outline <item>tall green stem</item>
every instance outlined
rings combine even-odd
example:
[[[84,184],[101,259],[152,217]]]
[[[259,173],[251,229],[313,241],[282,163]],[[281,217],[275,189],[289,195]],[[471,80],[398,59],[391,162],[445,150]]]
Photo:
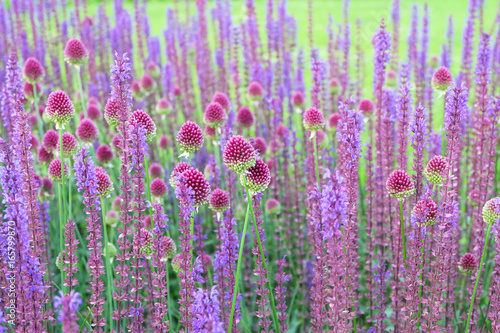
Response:
[[[109,248],[108,243],[109,244],[106,225],[106,213],[105,209],[104,200],[101,196],[101,205],[102,217],[103,227],[104,239],[106,255],[106,266],[107,284],[108,284],[106,289],[107,295],[108,301],[107,299],[108,305],[108,317],[107,319],[110,326],[110,332],[112,329],[112,318],[113,306],[112,301],[113,303],[112,292],[113,286],[112,281],[112,277]]]
[[[421,270],[420,276],[421,284],[419,290],[419,299],[421,300],[422,295],[423,291],[423,283],[424,285],[423,276],[423,267],[425,260],[425,236],[424,234],[424,238],[422,241],[423,245],[422,252],[422,262],[420,266],[420,270]],[[419,311],[418,316],[419,320],[418,325],[420,329],[421,324],[420,320],[422,311],[422,303],[420,300],[419,307]],[[416,231],[419,232],[421,232],[421,230]]]
[[[315,169],[317,184],[319,189],[321,189],[319,171],[318,153],[317,144],[317,137],[318,136],[314,135],[313,142],[314,149],[315,165]]]
[[[63,143],[63,130],[61,127],[59,130],[60,151],[61,173],[61,189],[60,193],[61,197],[60,221],[61,241],[61,258],[63,261],[63,256],[62,252],[64,249],[64,243],[62,239],[63,237],[63,230],[65,229],[66,221],[65,211],[67,205],[65,199],[65,170],[64,166]],[[64,292],[64,286],[62,282],[61,286]],[[61,275],[64,276],[64,271]]]
[[[76,75],[79,89],[80,93],[80,98],[82,107],[82,111],[87,118],[88,116],[87,111],[85,107],[85,104],[83,87],[81,79],[81,73],[80,68],[79,66],[75,66],[76,71]]]
[[[491,231],[491,224],[488,224],[488,227],[486,233],[485,244],[483,249],[483,253],[481,259],[480,265],[477,274],[477,276],[473,293],[469,309],[467,323],[465,332],[468,332],[473,308],[475,301],[476,294],[479,282],[483,264],[485,259],[490,235]]]
[[[63,256],[64,244],[63,218],[62,199],[62,188],[60,183],[58,183],[58,200],[59,216],[60,224],[59,222],[60,242],[60,255],[63,268],[64,266],[64,260]],[[64,282],[64,271],[65,270],[61,269],[61,286],[64,290],[63,280]]]
[[[148,198],[149,202],[152,203],[151,197],[150,180],[148,163],[148,159],[146,155],[144,157],[145,171],[147,184]],[[150,217],[151,221],[151,228],[154,228],[153,214],[152,205],[150,205],[149,210]]]
[[[38,109],[38,100],[36,82],[34,85],[33,83],[33,88],[35,113],[37,116],[38,127],[40,138],[44,137],[43,136],[43,124],[42,119],[40,115],[40,113]]]
[[[404,202],[400,201],[400,206],[401,224],[401,230],[403,245],[403,249],[404,261],[405,271],[407,268],[407,263],[406,244],[404,226],[404,220],[403,207],[403,203]]]

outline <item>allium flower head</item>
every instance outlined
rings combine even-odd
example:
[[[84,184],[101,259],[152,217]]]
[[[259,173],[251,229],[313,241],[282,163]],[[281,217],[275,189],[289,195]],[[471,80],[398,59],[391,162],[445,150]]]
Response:
[[[119,219],[119,216],[116,210],[109,210],[106,214],[106,225],[110,226],[111,227],[116,227],[118,223]]]
[[[257,193],[266,190],[269,185],[271,178],[270,170],[266,163],[260,158],[258,158],[255,163],[253,167],[248,168],[247,172],[241,175],[242,179],[242,184],[246,185],[249,189],[251,193]]]
[[[79,139],[85,142],[89,142],[89,143],[93,142],[97,139],[99,132],[98,134],[98,129],[97,127],[92,120],[88,119],[83,119],[76,129],[76,134]]]
[[[42,140],[42,144],[46,151],[51,152],[57,149],[57,148],[59,141],[59,136],[56,130],[48,130],[44,135]]]
[[[174,168],[171,174],[169,182],[171,185],[171,186],[175,188],[175,182],[176,182],[175,178],[177,175],[178,174],[182,174],[186,171],[192,169],[194,169],[186,162],[179,162]]]
[[[438,213],[438,207],[436,203],[431,199],[422,199],[417,202],[412,211],[412,214],[419,217],[423,222],[424,225],[435,225],[437,221]]]
[[[218,128],[227,120],[227,116],[223,108],[219,103],[215,102],[211,102],[206,108],[204,113],[203,120],[205,124],[213,128]]]
[[[37,159],[38,163],[43,164],[48,164],[53,161],[54,157],[54,155],[53,153],[46,150],[44,146],[42,146],[38,148]]]
[[[288,133],[289,131],[288,127],[283,124],[281,124],[277,126],[276,131],[276,135],[280,137],[281,138],[285,137]]]
[[[282,148],[282,143],[277,139],[272,139],[269,143],[268,147],[269,147],[270,152],[273,154],[277,154]],[[322,131],[318,131],[318,133],[320,132]]]
[[[373,102],[369,99],[364,99],[360,101],[358,105],[358,110],[362,111],[364,115],[366,115],[367,116],[372,114],[374,110],[374,106]]]
[[[164,173],[163,167],[159,164],[155,162],[149,166],[149,173],[151,177],[155,178],[159,178],[163,177]]]
[[[156,87],[156,84],[154,80],[149,73],[145,73],[141,79],[140,83],[143,90],[147,93],[149,93],[153,92]]]
[[[224,149],[223,156],[223,161],[227,168],[234,171],[239,174],[243,173],[249,168],[255,165],[257,156],[256,152],[254,148],[250,143],[250,142],[242,137],[237,135],[232,137],[228,140]]]
[[[303,107],[305,103],[305,99],[303,94],[299,91],[296,91],[292,97],[292,102],[293,106],[297,108],[301,108]]]
[[[39,97],[41,96],[43,92],[41,88],[41,86],[38,82],[34,84],[28,83],[30,82],[25,82],[23,86],[23,90],[24,96],[27,100],[28,101],[33,102],[34,100],[34,92],[33,88],[35,84],[36,85],[37,93],[37,97]]]
[[[96,167],[95,170],[95,176],[97,180],[97,186],[98,184],[97,191],[100,196],[107,197],[108,197],[113,190],[113,183],[110,177],[105,170],[101,167]]]
[[[408,174],[404,170],[397,169],[392,172],[388,178],[386,184],[386,188],[388,192],[391,197],[395,197],[400,201],[414,193],[415,189],[413,182]]]
[[[205,270],[208,270],[212,265],[213,261],[211,256],[207,253],[203,253],[200,257],[200,260]]]
[[[243,107],[238,110],[238,112],[236,116],[236,123],[240,126],[244,128],[248,128],[252,126],[254,123],[254,116],[249,107]]]
[[[303,124],[305,128],[306,129],[314,133],[315,132],[322,129],[325,125],[325,120],[322,113],[316,108],[312,107],[305,111],[305,112],[303,116]]]
[[[60,252],[56,258],[56,262],[55,263],[57,268],[58,268],[61,272],[63,268],[62,257],[61,259],[61,254]]]
[[[165,98],[161,98],[157,101],[156,106],[156,110],[158,114],[167,114],[169,111],[171,107],[171,106],[170,102],[166,99]]]
[[[389,87],[393,87],[397,86],[397,81],[398,83],[397,76],[397,75],[395,71],[393,70],[388,70],[386,77],[386,82]]]
[[[225,111],[229,110],[230,106],[229,100],[227,96],[224,93],[218,92],[212,97],[212,103],[218,103]]]
[[[434,54],[432,54],[429,59],[429,64],[432,68],[436,68],[437,67],[439,63],[439,59],[438,55]]]
[[[121,150],[123,137],[122,136],[120,133],[116,133],[113,138],[111,142],[114,148],[119,151]]]
[[[54,195],[53,190],[53,182],[47,177],[45,177],[41,179],[40,184],[40,193],[41,197],[45,198],[46,197],[51,197]]]
[[[330,93],[335,95],[339,93],[340,91],[341,86],[340,81],[336,78],[332,78],[329,82],[329,87]]]
[[[145,69],[148,74],[155,78],[159,77],[161,69],[160,68],[154,61],[149,61],[146,65]]]
[[[258,82],[254,81],[249,84],[249,85],[247,89],[247,96],[250,101],[255,102],[261,101],[263,98],[263,90],[262,85]]]
[[[170,258],[171,258],[175,255],[177,250],[176,245],[174,241],[171,237],[162,237],[161,236],[160,241],[165,252],[162,261],[166,261]]]
[[[167,192],[167,185],[160,178],[156,178],[151,182],[150,187],[151,194],[156,201],[159,201]]]
[[[107,100],[105,107],[104,116],[106,120],[110,127],[116,127],[119,123],[118,118],[118,114],[120,107],[119,101],[116,101],[111,98]]]
[[[251,138],[250,141],[255,150],[259,155],[260,156],[265,154],[267,150],[267,144],[265,140],[263,138],[259,137],[254,137],[256,138]]]
[[[64,132],[62,136],[63,152],[63,156],[66,157],[73,157],[76,153],[79,147],[79,144],[77,140],[72,134],[68,132]],[[60,150],[60,145],[58,140],[57,148],[56,148],[59,153]]]
[[[91,105],[98,107],[99,107],[99,102],[97,98],[93,96],[90,96],[88,100],[88,104]]]
[[[51,93],[48,97],[45,111],[50,121],[54,122],[56,124],[56,128],[64,128],[65,124],[69,122],[75,113],[74,105],[68,96],[64,92],[60,90],[56,90]]]
[[[130,124],[135,126],[137,124],[141,124],[146,130],[146,136],[147,142],[151,142],[152,140],[156,135],[156,126],[152,119],[147,113],[142,110],[135,110],[130,117]]]
[[[495,197],[486,202],[483,207],[482,212],[483,219],[485,223],[490,224],[494,224],[498,222],[500,218],[500,199],[499,197]]]
[[[152,233],[148,230],[144,228],[141,228],[139,232],[141,234],[139,235],[140,241],[140,252],[144,254],[146,258],[150,258],[153,251],[152,247],[153,245],[153,237]]]
[[[43,67],[38,60],[32,57],[30,57],[26,59],[26,60],[23,67],[22,72],[24,80],[28,81],[30,84],[34,84],[39,81],[43,79],[45,72]]]
[[[222,213],[229,209],[230,205],[229,197],[227,193],[224,191],[220,189],[214,189],[211,194],[209,201],[209,205],[210,209],[211,209],[217,213]]]
[[[182,252],[177,254],[172,258],[171,264],[173,269],[176,274],[178,274],[180,270],[180,266],[183,260],[183,254]]]
[[[469,201],[470,200],[473,205],[477,205],[480,203],[481,199],[480,193],[478,189],[473,189],[469,192],[468,197]]]
[[[112,149],[107,145],[106,144],[102,144],[97,148],[96,153],[96,157],[98,161],[102,164],[105,164],[109,162],[113,159],[114,155],[114,153]]]
[[[281,211],[281,205],[279,201],[273,198],[271,198],[266,201],[265,208],[266,213],[270,215],[276,215],[280,213]]]
[[[167,135],[162,135],[159,141],[159,147],[163,149],[166,149],[168,146],[168,140],[166,136]]]
[[[467,253],[463,255],[458,264],[458,268],[462,273],[469,274],[473,273],[476,269],[478,264],[476,259],[474,255],[470,253]]]
[[[113,243],[109,242],[107,248],[109,252],[109,255],[110,263],[113,263],[114,259],[114,258],[118,252],[116,247]],[[106,248],[104,248],[104,255],[107,255],[106,250]]]
[[[193,206],[196,207],[207,202],[209,198],[210,194],[210,184],[206,179],[202,172],[194,168],[190,168],[183,172],[182,176],[185,180],[185,185],[193,190],[193,199],[194,201]]]
[[[175,86],[173,90],[173,93],[175,97],[178,97],[182,95],[182,90],[179,86]]]
[[[97,119],[101,117],[101,113],[97,105],[93,104],[89,104],[87,110],[87,115],[89,119],[93,120]]]
[[[430,183],[439,185],[439,186],[443,185],[443,182],[446,178],[446,173],[448,169],[448,164],[446,160],[440,155],[436,155],[429,161],[426,167],[423,172],[425,176]]]
[[[89,54],[87,49],[83,43],[79,39],[71,38],[66,44],[64,51],[64,57],[65,61],[72,65],[79,66],[85,64],[88,60]]]
[[[138,80],[133,80],[131,83],[130,87],[131,95],[134,98],[138,100],[139,99],[143,96],[143,92],[141,84],[142,83]]]
[[[182,126],[177,135],[177,141],[183,154],[180,156],[186,156],[198,150],[202,147],[204,140],[202,131],[200,127],[195,123],[191,121],[186,121]]]
[[[49,178],[53,181],[61,182],[62,180],[62,175],[61,160],[59,159],[54,159],[50,164],[48,168],[48,174]],[[68,167],[66,163],[64,163],[64,175],[65,179],[69,179],[69,171]]]
[[[434,89],[441,92],[445,92],[448,88],[453,82],[453,78],[451,73],[448,68],[444,67],[439,67],[433,75],[432,80],[432,85]]]
[[[204,133],[206,137],[210,138],[214,138],[216,134],[216,129],[211,127],[207,125],[205,127]]]

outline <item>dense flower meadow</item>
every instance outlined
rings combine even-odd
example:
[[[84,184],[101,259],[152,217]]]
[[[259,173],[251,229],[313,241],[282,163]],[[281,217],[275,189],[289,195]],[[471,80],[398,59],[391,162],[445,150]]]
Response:
[[[87,1],[75,1],[75,8],[57,0],[14,0],[0,3],[0,172],[2,225],[0,229],[0,332],[314,332],[500,332],[500,172],[499,157],[500,75],[500,6],[494,25],[484,23],[485,1],[470,0],[463,31],[457,31],[453,17],[433,17],[450,22],[444,36],[441,54],[429,54],[429,14],[427,5],[412,5],[408,39],[401,39],[400,0],[394,0],[390,13],[370,35],[372,49],[362,48],[362,21],[349,22],[350,0],[344,0],[340,20],[325,21],[327,48],[316,48],[312,31],[313,12],[310,6],[304,23],[291,15],[286,0],[266,1],[266,12],[258,14],[253,0],[245,0],[245,17],[235,21],[230,0],[174,2],[167,10],[163,36],[151,35],[146,1],[135,0],[129,8],[117,0],[90,16]],[[300,45],[297,29],[308,29],[308,45]]]

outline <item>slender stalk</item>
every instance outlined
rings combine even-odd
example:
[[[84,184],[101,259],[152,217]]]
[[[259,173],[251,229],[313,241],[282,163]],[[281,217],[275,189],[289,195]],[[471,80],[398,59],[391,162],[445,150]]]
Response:
[[[150,180],[148,163],[148,159],[146,155],[144,157],[145,170],[147,186],[148,199],[151,204],[152,202],[151,197]],[[150,217],[151,221],[151,229],[155,228],[154,227],[154,225],[153,214],[152,205],[150,205],[149,210]]]
[[[423,290],[423,267],[425,260],[425,236],[424,234],[424,238],[422,241],[423,245],[422,252],[422,261],[420,267],[421,272],[420,274],[420,278],[422,282],[419,289],[419,298],[421,301]],[[421,324],[420,320],[422,312],[422,304],[420,300],[419,307],[419,311],[418,316],[419,320],[418,325],[420,331]],[[416,231],[419,232],[421,232],[421,230]]]
[[[64,264],[62,251],[64,250],[63,233],[66,224],[65,219],[65,211],[66,207],[65,196],[65,170],[64,166],[63,147],[63,130],[61,127],[59,130],[60,151],[61,171],[61,187],[59,193],[60,197],[59,200],[61,201],[60,206],[60,228],[61,236],[60,234],[61,240],[61,259]],[[64,293],[65,288],[62,282],[61,285]],[[62,275],[64,279],[64,272],[63,270]]]
[[[407,268],[407,261],[406,244],[404,226],[404,222],[403,207],[403,203],[404,202],[400,201],[400,206],[401,224],[401,231],[403,244],[403,248],[404,264],[406,270]]]
[[[82,111],[87,118],[88,116],[87,111],[85,107],[85,104],[83,87],[81,79],[80,66],[75,66],[77,80],[80,93],[80,98],[82,106]]]
[[[40,115],[40,113],[38,109],[38,100],[36,82],[33,86],[34,101],[35,113],[37,116],[38,127],[40,138],[44,137],[43,136],[43,124],[42,119]]]
[[[106,215],[104,201],[104,199],[101,195],[101,205],[102,217],[103,227],[104,239],[106,255],[105,254],[106,262],[107,288],[106,289],[107,295],[108,301],[107,299],[108,305],[108,317],[107,319],[110,326],[110,332],[112,329],[112,318],[113,306],[112,301],[113,303],[112,292],[113,287],[112,280],[112,274],[111,269],[110,256],[108,242],[108,238],[106,224]]]
[[[60,224],[59,222],[60,242],[60,253],[62,265],[63,267],[64,265],[63,250],[64,250],[63,223],[63,219],[62,198],[62,190],[61,185],[62,184],[58,183],[58,200],[59,216]],[[64,279],[64,271],[65,270],[61,269],[61,285],[63,289],[64,287],[63,283]]]
[[[491,231],[491,224],[488,224],[488,227],[486,233],[485,244],[483,249],[483,253],[481,259],[480,265],[477,274],[475,285],[473,292],[472,298],[470,304],[465,332],[468,332],[473,308],[475,301],[476,294],[479,282],[483,264],[485,259],[490,235]]]
[[[317,137],[318,136],[314,135],[313,140],[314,151],[315,165],[315,169],[317,184],[319,189],[321,189],[319,173],[319,168],[317,143]]]
[[[218,166],[220,171],[222,171],[222,164],[221,159],[219,146],[219,142],[217,139],[217,130],[215,131],[214,144],[214,148],[216,160]],[[224,185],[224,177],[220,177],[221,181],[221,187],[225,186]]]

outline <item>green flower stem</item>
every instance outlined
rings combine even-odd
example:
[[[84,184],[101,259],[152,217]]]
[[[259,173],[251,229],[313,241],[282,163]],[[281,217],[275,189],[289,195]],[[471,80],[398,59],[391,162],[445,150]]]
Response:
[[[60,208],[60,228],[61,236],[60,234],[61,242],[61,258],[64,267],[63,252],[64,248],[63,231],[65,229],[66,221],[65,211],[67,206],[65,200],[65,173],[63,153],[63,139],[62,141],[63,130],[61,127],[59,130],[60,151],[61,171],[61,187],[59,193],[60,197],[59,200],[61,201]],[[65,291],[65,287],[62,279],[61,284],[64,293]],[[62,277],[64,280],[64,271],[62,271]]]
[[[243,248],[244,246],[249,215],[251,203],[250,199],[248,202],[246,215],[245,220],[243,227],[243,230],[240,242],[238,259],[237,266],[237,270],[235,278],[235,285],[234,289],[229,322],[228,329],[228,333],[231,333],[232,329],[232,325],[234,317],[235,307],[237,298],[240,275],[242,263]]]
[[[82,106],[82,111],[87,118],[88,116],[87,111],[85,107],[84,93],[83,88],[81,77],[81,75],[80,66],[75,66],[77,80],[80,93],[80,98]]]
[[[404,220],[403,207],[403,203],[404,202],[400,201],[400,206],[401,224],[401,231],[403,244],[403,248],[404,264],[406,270],[407,268],[407,260],[406,243],[404,227]]]
[[[420,266],[421,273],[420,274],[420,279],[422,282],[419,289],[419,299],[421,300],[421,299],[423,292],[423,267],[425,260],[425,240],[426,242],[425,235],[424,234],[424,238],[422,241],[423,245],[422,252],[422,262]],[[418,324],[419,330],[420,331],[421,324],[420,320],[422,312],[422,302],[420,301],[419,306],[419,311],[418,316],[419,320]],[[419,229],[417,232],[421,232]]]
[[[101,195],[101,206],[102,216],[103,228],[105,248],[106,254],[105,253],[106,263],[107,286],[106,290],[107,294],[108,301],[107,299],[108,307],[108,317],[107,319],[111,330],[112,328],[112,318],[113,306],[112,301],[113,303],[112,292],[113,287],[112,280],[112,274],[111,269],[110,256],[108,242],[108,238],[106,224],[106,213],[105,208],[104,199]]]
[[[319,168],[317,143],[317,137],[318,136],[314,135],[313,142],[314,149],[315,165],[315,169],[317,184],[319,189],[321,189],[319,172]]]
[[[38,109],[38,100],[36,82],[33,86],[34,101],[35,113],[37,116],[38,129],[40,138],[44,137],[43,136],[43,124],[42,119],[40,115],[40,113]]]
[[[148,199],[151,204],[152,204],[151,194],[150,184],[150,180],[148,163],[148,159],[146,155],[144,157],[145,170],[147,186]],[[152,205],[150,205],[149,210],[150,217],[151,221],[151,229],[153,229],[154,228],[153,213]]]
[[[491,231],[491,224],[488,224],[488,227],[486,232],[485,243],[483,250],[483,254],[482,255],[480,265],[477,274],[477,276],[473,293],[469,309],[467,323],[465,332],[468,332],[473,308],[475,301],[476,294],[479,282],[483,264],[485,259],[490,235]]]
[[[63,221],[62,197],[62,188],[60,183],[58,183],[58,202],[59,216],[60,224],[59,222],[60,242],[60,251],[61,261],[64,267],[63,254],[64,246],[63,225],[62,221]],[[64,280],[64,274],[65,276],[64,270],[61,270],[61,285],[64,290],[63,282]]]

